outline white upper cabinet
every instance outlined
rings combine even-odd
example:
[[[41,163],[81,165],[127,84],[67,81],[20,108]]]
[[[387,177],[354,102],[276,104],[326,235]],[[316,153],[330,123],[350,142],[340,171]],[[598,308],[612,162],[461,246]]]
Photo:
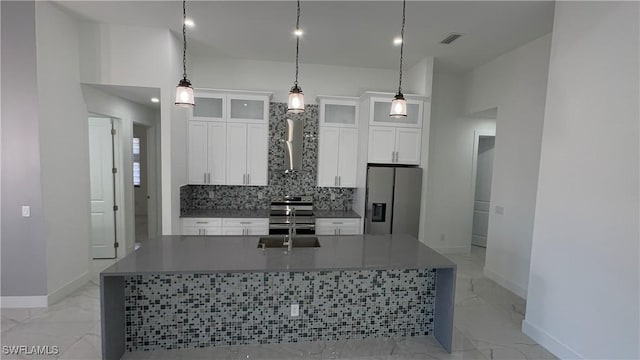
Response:
[[[382,164],[395,164],[416,165],[420,165],[421,143],[421,135],[422,129],[384,127],[380,126],[369,126],[369,139],[368,162]]]
[[[188,184],[252,185],[261,186],[267,185],[268,149],[268,126],[270,93],[261,92],[251,92],[224,90],[195,89],[196,107],[191,111],[188,126]]]
[[[358,119],[358,98],[346,97],[318,96],[319,110],[319,114],[320,118],[319,123],[320,126],[351,127],[357,127]]]
[[[226,95],[215,91],[199,90],[195,90],[195,106],[191,111],[191,120],[210,121],[226,121],[227,98]]]
[[[391,107],[392,96],[388,98],[378,97],[372,97],[370,101],[370,125],[379,126],[407,127],[416,128],[422,128],[423,108],[423,100],[407,99],[407,117],[397,118],[389,116]]]
[[[268,147],[268,126],[264,124],[230,123],[227,126],[226,148],[227,158],[226,170],[227,174],[227,185],[266,186],[268,181],[267,177]]]
[[[358,139],[358,131],[357,127],[359,98],[340,97],[319,96],[320,119],[317,184],[321,187],[356,187],[356,174]]]
[[[265,95],[232,94],[227,96],[227,107],[229,110],[228,122],[241,122],[264,123],[268,123],[269,109],[269,96]]]
[[[225,184],[225,160],[226,124],[219,122],[195,121],[188,121],[188,184]]]

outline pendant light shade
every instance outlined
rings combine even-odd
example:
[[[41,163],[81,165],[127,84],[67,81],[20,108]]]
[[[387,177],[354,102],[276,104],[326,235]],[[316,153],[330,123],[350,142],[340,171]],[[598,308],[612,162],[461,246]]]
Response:
[[[176,88],[176,96],[175,105],[182,107],[192,107],[195,105],[194,94],[193,89],[189,80],[185,78],[179,82],[179,84]]]
[[[403,53],[404,41],[405,16],[406,4],[406,0],[403,0],[402,19],[402,27],[400,39],[400,60],[399,79],[399,83],[398,90],[393,100],[391,105],[390,116],[396,118],[401,118],[407,116],[407,103],[402,92],[401,84],[402,84]]]
[[[183,28],[183,77],[176,88],[176,94],[175,105],[182,107],[195,107],[195,102],[193,89],[191,83],[187,78],[186,65],[186,50],[187,46],[186,39],[186,0],[183,0],[183,20],[182,24]]]
[[[392,101],[391,106],[390,116],[392,117],[399,118],[406,117],[407,115],[407,103],[402,93],[401,93],[396,94],[396,95]]]
[[[289,94],[288,103],[288,113],[303,113],[305,110],[304,99],[304,95],[301,88],[296,84],[291,90]]]
[[[301,88],[298,84],[299,60],[299,48],[300,38],[303,32],[301,30],[299,26],[300,18],[300,2],[301,1],[297,0],[297,16],[296,27],[294,33],[296,37],[296,49],[295,72],[295,80],[292,88],[289,93],[288,104],[288,108],[287,112],[296,114],[305,112],[304,95]]]

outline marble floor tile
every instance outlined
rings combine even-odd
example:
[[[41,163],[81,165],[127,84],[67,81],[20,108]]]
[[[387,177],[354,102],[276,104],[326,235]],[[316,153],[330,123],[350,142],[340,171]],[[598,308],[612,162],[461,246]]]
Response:
[[[397,339],[381,339],[322,341],[281,344],[212,347],[206,348],[124,353],[123,360],[239,359],[339,359],[366,360],[408,360],[419,359],[442,360],[548,360],[556,358],[521,332],[521,324],[526,306],[525,301],[483,276],[485,250],[473,247],[470,254],[448,255],[458,265],[453,342],[453,352],[449,354],[431,337],[417,337]],[[99,287],[94,280],[50,308],[34,309],[0,309],[2,345],[56,345],[60,347],[60,355],[53,357],[30,357],[35,359],[90,360],[101,358]],[[2,359],[30,359],[28,356],[8,356],[2,355]]]

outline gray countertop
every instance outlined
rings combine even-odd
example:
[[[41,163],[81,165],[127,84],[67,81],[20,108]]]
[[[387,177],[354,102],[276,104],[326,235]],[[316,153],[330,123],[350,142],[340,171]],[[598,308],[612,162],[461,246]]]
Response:
[[[179,217],[183,218],[268,218],[270,210],[266,209],[212,209],[210,210],[196,210],[188,211]],[[315,209],[314,214],[315,218],[360,218],[359,214],[352,210],[319,210]]]
[[[163,236],[146,241],[142,247],[127,256],[102,272],[101,276],[114,276],[162,273],[255,272],[346,270],[381,269],[438,268],[455,268],[455,264],[445,257],[408,235],[355,235],[351,236],[318,236],[321,248],[295,248],[288,255],[284,249],[257,249],[259,237],[255,236]]]

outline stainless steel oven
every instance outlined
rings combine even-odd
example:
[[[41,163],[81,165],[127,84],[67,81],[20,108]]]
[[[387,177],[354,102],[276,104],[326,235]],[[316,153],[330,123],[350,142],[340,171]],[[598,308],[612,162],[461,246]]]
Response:
[[[290,226],[294,226],[298,235],[311,235],[315,234],[315,219],[313,215],[313,198],[310,196],[280,196],[272,198],[270,211],[269,232],[270,235],[279,235],[288,234]]]

